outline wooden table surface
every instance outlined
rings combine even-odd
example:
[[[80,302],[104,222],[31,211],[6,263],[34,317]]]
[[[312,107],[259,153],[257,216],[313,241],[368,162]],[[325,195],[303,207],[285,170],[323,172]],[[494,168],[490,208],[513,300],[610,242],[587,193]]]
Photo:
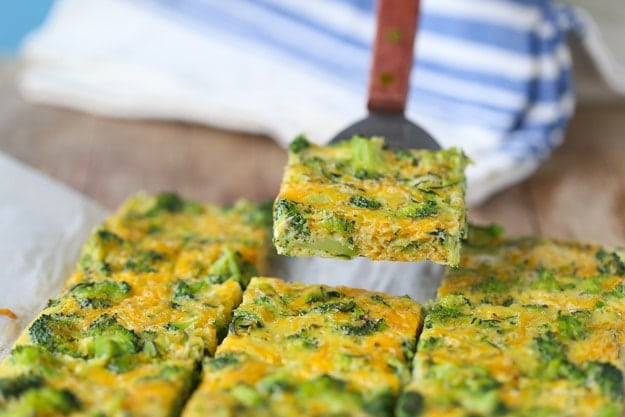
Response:
[[[286,155],[285,151],[268,138],[214,129],[196,125],[168,122],[115,120],[61,109],[26,103],[20,97],[15,87],[16,64],[0,61],[0,150],[92,197],[109,208],[114,208],[128,196],[140,189],[149,191],[176,190],[186,197],[220,203],[228,203],[241,196],[256,200],[272,198],[277,192]],[[580,106],[568,130],[564,143],[531,178],[498,194],[481,206],[470,210],[470,217],[474,222],[499,222],[513,235],[540,234],[547,236],[625,245],[625,102],[589,107]]]

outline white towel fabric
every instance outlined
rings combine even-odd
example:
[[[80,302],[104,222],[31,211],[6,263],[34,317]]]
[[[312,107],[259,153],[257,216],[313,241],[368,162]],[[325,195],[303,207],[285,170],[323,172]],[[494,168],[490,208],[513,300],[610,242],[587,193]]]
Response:
[[[374,0],[318,0],[314,2],[279,0],[59,0],[45,25],[29,39],[22,51],[27,63],[21,85],[24,95],[31,100],[120,117],[174,119],[203,123],[230,129],[267,134],[285,145],[299,133],[305,132],[311,140],[322,143],[346,125],[363,117],[370,54],[369,50],[374,28]],[[625,86],[625,71],[608,51],[601,37],[616,31],[601,32],[588,13],[550,0],[424,0],[407,112],[408,116],[429,130],[444,146],[462,146],[475,163],[468,170],[468,203],[475,204],[494,192],[528,176],[561,140],[574,106],[570,56],[565,36],[571,27],[581,34],[616,89]]]

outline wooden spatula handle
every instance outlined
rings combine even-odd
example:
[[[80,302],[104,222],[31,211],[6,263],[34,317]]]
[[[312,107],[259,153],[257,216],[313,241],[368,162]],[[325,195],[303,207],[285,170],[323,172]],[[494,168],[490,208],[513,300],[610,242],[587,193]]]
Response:
[[[419,14],[419,0],[378,0],[377,13],[377,28],[373,51],[373,61],[370,75],[367,107],[369,111],[403,113],[405,107],[408,90],[413,58],[413,50]]]

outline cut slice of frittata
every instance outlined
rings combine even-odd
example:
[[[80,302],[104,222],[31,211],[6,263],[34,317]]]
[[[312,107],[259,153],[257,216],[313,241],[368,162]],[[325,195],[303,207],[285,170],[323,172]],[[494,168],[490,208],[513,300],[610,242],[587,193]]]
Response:
[[[415,357],[412,381],[402,395],[396,413],[400,416],[470,416],[586,416],[617,417],[622,415],[624,393],[622,347],[625,342],[624,312],[625,251],[592,245],[531,238],[508,240],[490,239],[471,239],[465,244],[460,269],[449,271],[440,288],[437,301],[429,306]]]
[[[21,378],[37,377],[45,395],[48,389],[71,392],[78,410],[92,416],[101,411],[108,415],[158,416],[168,416],[181,406],[197,374],[197,366],[205,356],[214,353],[219,340],[225,336],[234,310],[242,299],[242,290],[253,275],[263,270],[268,252],[269,228],[266,221],[270,216],[251,204],[242,202],[226,209],[184,200],[172,194],[153,196],[141,194],[130,200],[93,232],[82,253],[79,264],[62,293],[33,322],[18,340],[15,347],[0,367],[0,384],[18,385]],[[33,402],[42,401],[36,389],[0,398],[0,404],[11,409],[28,411],[37,416],[48,415]],[[40,374],[42,358],[55,361],[54,372]]]
[[[279,254],[294,256],[315,256],[348,258],[364,256],[374,260],[415,261],[427,259],[436,262],[456,266],[459,260],[460,242],[465,233],[465,167],[468,159],[456,148],[438,151],[418,150],[387,150],[381,138],[368,139],[360,137],[329,146],[316,146],[300,136],[291,145],[280,192],[274,204],[274,243]]]
[[[254,278],[246,290],[242,304],[235,310],[229,333],[218,349],[215,358],[205,363],[204,381],[193,396],[183,415],[189,417],[205,415],[206,410],[213,410],[214,415],[232,415],[319,416],[341,414],[356,416],[390,416],[398,392],[409,379],[409,368],[421,322],[421,307],[411,299],[351,288],[289,283],[273,278]]]

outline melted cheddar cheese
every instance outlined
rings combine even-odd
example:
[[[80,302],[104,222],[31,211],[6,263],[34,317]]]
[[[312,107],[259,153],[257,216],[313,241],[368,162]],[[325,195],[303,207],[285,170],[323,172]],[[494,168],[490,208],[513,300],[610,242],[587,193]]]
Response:
[[[363,256],[376,260],[414,261],[427,259],[439,263],[457,265],[459,259],[460,241],[465,232],[465,184],[464,169],[468,161],[461,151],[455,148],[439,151],[415,150],[388,151],[380,138],[367,139],[356,137],[351,140],[324,147],[314,145],[299,137],[291,146],[280,191],[274,206],[274,243],[279,254],[294,256],[316,256],[349,258]]]
[[[289,283],[273,278],[254,278],[246,290],[242,304],[235,310],[229,333],[217,350],[215,358],[206,362],[203,382],[185,410],[184,417],[203,416],[208,409],[217,415],[255,416],[260,415],[289,416],[299,415],[316,416],[344,413],[355,416],[391,415],[395,399],[401,388],[409,379],[409,362],[412,356],[417,333],[421,326],[421,306],[406,297],[398,297],[351,288]]]
[[[190,393],[200,361],[207,355],[213,355],[219,341],[226,333],[234,310],[241,301],[243,290],[252,276],[264,270],[268,253],[269,230],[263,210],[242,201],[227,209],[183,200],[172,194],[153,196],[140,194],[130,200],[93,232],[82,252],[79,263],[60,296],[51,302],[20,337],[11,353],[0,366],[0,410],[6,410],[7,416],[85,415],[90,416],[169,416],[177,413]]]
[[[625,311],[625,250],[538,238],[510,240],[497,239],[470,239],[464,246],[460,269],[449,270],[438,292],[438,299],[428,306],[414,362],[412,381],[402,395],[397,408],[397,416],[523,416],[620,417],[623,412],[624,389],[622,347],[625,340],[625,326],[622,319]]]

